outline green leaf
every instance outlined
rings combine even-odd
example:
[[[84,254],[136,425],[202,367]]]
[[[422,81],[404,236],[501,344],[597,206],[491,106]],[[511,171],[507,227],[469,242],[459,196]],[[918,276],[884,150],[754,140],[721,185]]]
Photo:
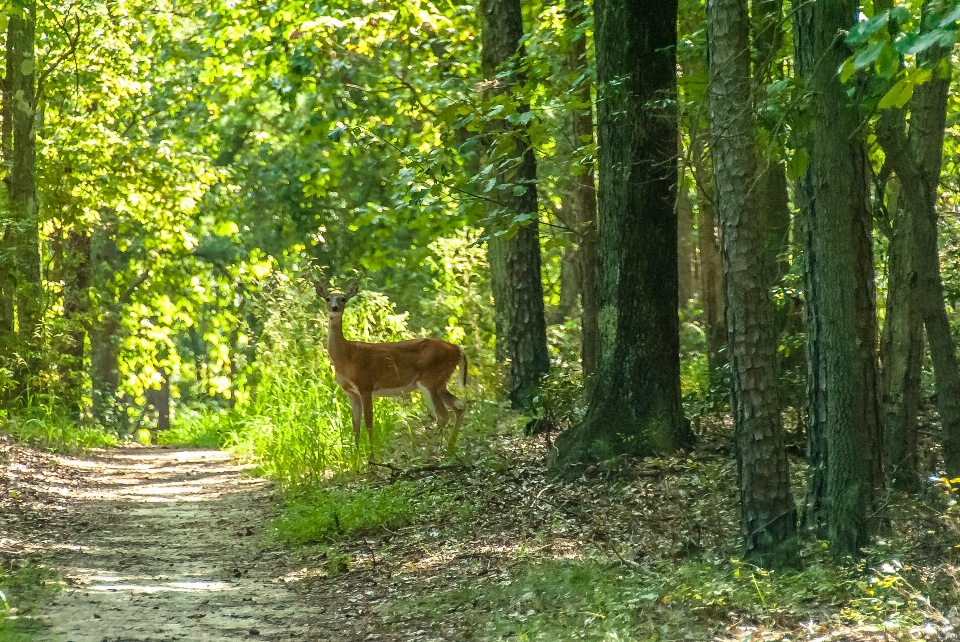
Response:
[[[852,58],[848,58],[843,64],[839,70],[839,75],[841,83],[845,83],[852,77],[856,70],[854,66]]]
[[[883,40],[879,40],[872,43],[857,55],[854,61],[853,65],[856,70],[860,70],[876,61],[887,45],[887,41]]]
[[[907,55],[915,55],[928,49],[938,43],[942,34],[939,30],[934,30],[922,36],[913,43],[904,53]]]
[[[790,179],[795,180],[804,174],[808,167],[809,158],[806,151],[802,149],[798,149],[788,161],[786,165],[787,174]]]
[[[890,12],[884,12],[866,21],[859,22],[851,29],[846,38],[846,44],[853,46],[860,45],[866,43],[874,33],[887,24],[890,16]]]
[[[941,27],[954,26],[957,21],[960,21],[960,6],[955,8],[942,19],[940,23]]]
[[[876,72],[880,77],[888,80],[893,78],[900,69],[900,58],[896,51],[893,47],[885,47],[882,51],[876,62]]]

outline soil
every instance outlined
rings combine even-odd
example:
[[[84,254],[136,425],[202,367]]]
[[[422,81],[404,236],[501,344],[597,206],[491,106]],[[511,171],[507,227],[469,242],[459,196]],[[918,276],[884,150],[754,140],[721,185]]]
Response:
[[[376,632],[377,621],[366,603],[377,594],[377,585],[356,588],[311,586],[291,564],[289,551],[271,550],[263,531],[274,510],[267,481],[249,476],[223,452],[162,447],[135,447],[88,453],[81,457],[50,456],[8,445],[4,496],[15,500],[1,511],[4,517],[0,549],[9,556],[38,550],[68,584],[40,614],[51,626],[36,639],[75,642],[231,641],[236,640],[330,640],[393,639]]]

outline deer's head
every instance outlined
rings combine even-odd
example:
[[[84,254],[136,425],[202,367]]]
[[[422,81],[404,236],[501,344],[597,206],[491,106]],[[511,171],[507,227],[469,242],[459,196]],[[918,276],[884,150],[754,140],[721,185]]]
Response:
[[[357,294],[358,290],[358,284],[354,281],[348,286],[345,292],[337,292],[331,291],[327,288],[326,284],[320,281],[314,282],[316,292],[318,296],[326,301],[327,305],[328,317],[333,318],[342,316],[345,307],[348,300]]]

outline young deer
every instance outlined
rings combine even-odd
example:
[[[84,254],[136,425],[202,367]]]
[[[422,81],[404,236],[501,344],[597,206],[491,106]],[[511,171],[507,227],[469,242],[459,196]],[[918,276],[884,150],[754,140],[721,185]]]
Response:
[[[372,397],[403,396],[419,388],[436,418],[441,434],[449,418],[448,409],[456,415],[456,423],[448,444],[448,453],[453,453],[465,408],[464,402],[447,390],[447,382],[459,365],[460,371],[460,387],[466,387],[467,364],[464,352],[460,347],[441,340],[425,338],[386,343],[371,343],[345,340],[342,319],[345,305],[358,291],[357,283],[352,283],[344,293],[330,292],[324,283],[315,280],[314,285],[318,296],[326,301],[329,324],[328,351],[336,372],[336,381],[348,395],[351,404],[353,429],[358,450],[362,417],[365,423],[372,448],[372,430],[373,418]]]

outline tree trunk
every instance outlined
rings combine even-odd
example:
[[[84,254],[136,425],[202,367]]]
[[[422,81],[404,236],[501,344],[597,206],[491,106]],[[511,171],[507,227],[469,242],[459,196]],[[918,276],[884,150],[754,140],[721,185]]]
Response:
[[[917,59],[919,64],[933,71],[933,78],[917,87],[908,105],[910,116],[908,134],[904,110],[890,110],[881,116],[876,129],[878,139],[903,188],[902,206],[912,240],[913,264],[916,274],[916,303],[926,329],[936,380],[937,401],[941,424],[944,464],[949,477],[960,475],[960,373],[946,310],[940,270],[937,234],[937,205],[951,67],[939,64],[949,53],[936,46],[929,49]],[[929,21],[935,5],[928,0],[923,6],[925,24]]]
[[[13,228],[5,221],[0,230],[0,295],[0,344],[8,348],[15,346],[15,279],[13,253],[14,241]],[[12,107],[11,80],[13,65],[13,53],[9,46],[13,22],[8,20],[6,39],[5,74],[2,87],[2,124],[0,124],[0,151],[2,155],[3,169],[2,176],[8,195],[10,187],[10,178],[9,171],[12,164]],[[4,359],[0,366],[13,366]]]
[[[960,373],[946,309],[940,267],[937,227],[937,205],[948,95],[950,84],[950,66],[938,64],[948,53],[936,47],[920,60],[934,69],[934,78],[917,87],[911,100],[910,139],[911,156],[917,164],[917,179],[906,192],[905,206],[913,223],[920,303],[935,373],[937,401],[941,424],[941,435],[944,464],[948,477],[960,476]],[[932,4],[928,1],[924,5],[926,13]]]
[[[751,89],[749,19],[747,0],[709,0],[707,7],[710,54],[710,115],[713,161],[720,221],[731,373],[731,406],[734,416],[740,488],[742,525],[745,541],[745,558],[772,568],[796,567],[800,562],[796,525],[796,510],[789,488],[789,475],[777,390],[777,349],[773,318],[773,305],[769,295],[768,264],[776,259],[764,252],[764,223],[757,195],[750,192],[758,176],[755,144],[756,132]]]
[[[813,177],[810,169],[798,179],[797,197],[803,253],[807,377],[806,381],[807,403],[807,461],[810,471],[805,502],[804,521],[806,527],[814,531],[818,540],[827,538],[824,499],[826,495],[827,452],[825,440],[827,414],[826,399],[826,365],[822,353],[822,331],[819,313],[818,284],[815,278],[815,262],[812,222],[815,216],[814,205]],[[793,22],[796,72],[808,82],[815,67],[813,4],[801,3],[795,7]],[[811,146],[809,138],[806,143],[808,154]]]
[[[920,372],[922,357],[922,320],[917,307],[916,288],[916,272],[913,265],[913,239],[905,209],[894,205],[895,214],[892,237],[889,244],[888,283],[885,320],[881,341],[881,402],[884,438],[884,458],[888,477],[894,487],[907,492],[916,492],[919,488],[917,438],[917,416],[920,398]]]
[[[723,289],[722,262],[715,224],[716,218],[712,196],[708,199],[701,193],[699,201],[697,225],[700,256],[701,294],[706,326],[707,356],[711,390],[720,390],[724,385],[725,367],[727,363],[726,347],[727,333],[725,315]],[[708,187],[712,190],[712,181]]]
[[[873,505],[879,467],[879,431],[876,392],[876,319],[873,313],[871,217],[868,205],[867,163],[856,106],[852,104],[836,71],[851,52],[837,34],[847,31],[857,19],[858,4],[850,0],[825,0],[798,12],[798,48],[812,47],[800,55],[801,68],[816,99],[810,144],[809,193],[812,199],[807,209],[809,282],[808,305],[816,326],[810,329],[808,340],[815,344],[810,351],[815,389],[810,403],[815,413],[826,411],[821,434],[810,437],[823,440],[810,448],[821,450],[824,486],[815,490],[824,493],[811,502],[822,507],[832,554],[838,558],[856,555],[868,540],[868,512]]]
[[[9,186],[10,210],[13,221],[12,238],[15,287],[15,300],[19,351],[22,358],[15,373],[22,394],[29,386],[29,378],[37,375],[40,353],[41,327],[44,302],[39,249],[39,227],[36,179],[35,31],[36,21],[36,4],[27,2],[11,11],[7,43],[8,75],[13,148]]]
[[[509,159],[488,159],[500,168],[496,173],[498,188],[494,193],[499,203],[498,214],[501,221],[525,215],[528,219],[512,236],[490,241],[489,249],[498,329],[498,353],[510,361],[509,397],[515,409],[528,409],[542,376],[549,370],[549,358],[547,353],[538,218],[536,160],[525,125],[511,125],[506,119],[488,122],[488,135],[508,138],[506,146],[501,140],[497,145],[512,155]],[[483,0],[480,5],[481,29],[481,66],[488,85],[487,96],[509,92],[523,78],[515,71],[507,80],[496,76],[524,54],[521,44],[523,25],[519,0]],[[517,112],[526,112],[529,108],[521,103]]]
[[[597,203],[594,166],[591,161],[583,172],[576,176],[571,202],[573,214],[572,219],[578,227],[579,237],[579,269],[581,300],[581,319],[582,337],[581,358],[584,375],[586,379],[596,372],[598,344],[598,314],[596,284],[597,258]],[[566,0],[565,6],[566,20],[564,28],[570,45],[567,63],[570,70],[587,70],[586,41],[583,25],[586,9],[582,0]],[[588,74],[575,90],[580,107],[572,112],[572,138],[576,146],[591,146],[594,141],[593,112],[590,81]]]
[[[113,428],[121,433],[125,428],[125,418],[120,411],[118,404],[119,376],[119,359],[121,343],[121,305],[117,302],[113,281],[119,262],[119,251],[110,229],[102,228],[94,231],[91,241],[92,271],[94,290],[98,295],[99,301],[97,312],[90,329],[90,371],[93,419],[103,426]]]
[[[598,290],[600,345],[597,379],[583,423],[563,433],[557,440],[553,464],[559,466],[601,461],[621,455],[644,455],[670,452],[690,445],[694,440],[680,403],[676,193],[677,185],[676,43],[677,31],[677,0],[599,0],[595,5],[598,82],[599,188]]]
[[[679,192],[676,205],[678,221],[678,279],[679,303],[681,310],[686,308],[690,300],[697,294],[695,285],[696,275],[695,265],[696,251],[694,239],[694,219],[693,206],[681,179]]]
[[[147,391],[147,399],[157,412],[157,431],[164,431],[170,429],[170,390],[169,377],[164,367],[159,367],[158,372],[161,378],[161,385],[159,389],[152,389]]]
[[[74,421],[80,421],[83,409],[83,391],[86,387],[85,360],[85,348],[87,333],[90,326],[89,291],[91,283],[91,239],[89,234],[72,229],[68,232],[63,287],[63,302],[64,316],[69,324],[69,343],[66,350],[65,394]]]
[[[761,157],[760,171],[756,183],[758,210],[762,220],[763,250],[767,256],[765,260],[765,279],[768,287],[776,286],[789,271],[790,263],[785,254],[789,246],[789,237],[791,218],[788,196],[785,166],[766,149]],[[773,77],[782,77],[782,70],[778,65],[778,55],[783,39],[783,23],[782,0],[754,0],[753,46],[757,56],[753,66],[754,83],[762,87]],[[785,324],[778,319],[778,333]],[[764,94],[758,92],[755,107]]]

